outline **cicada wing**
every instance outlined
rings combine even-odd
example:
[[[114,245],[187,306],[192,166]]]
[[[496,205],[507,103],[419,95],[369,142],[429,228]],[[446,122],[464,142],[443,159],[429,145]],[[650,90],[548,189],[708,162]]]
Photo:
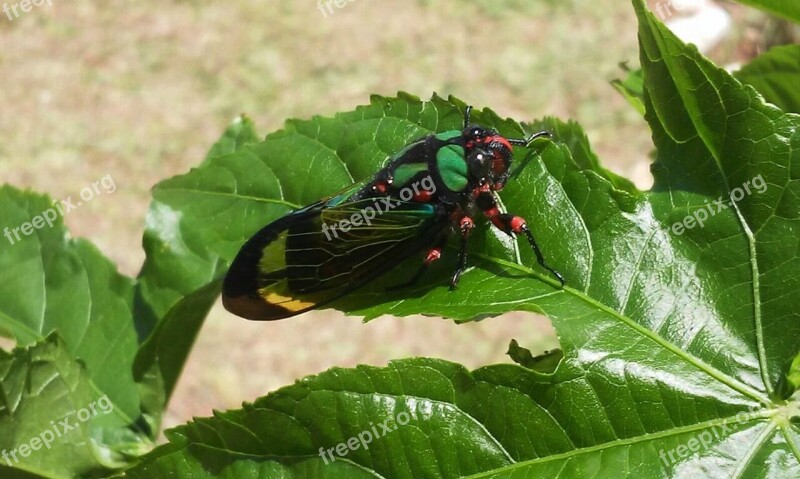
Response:
[[[292,213],[266,226],[245,244],[230,268],[223,287],[223,303],[228,310],[247,319],[270,320],[286,318],[328,303],[358,288],[392,269],[410,256],[436,242],[448,226],[437,209],[431,205],[370,198],[333,205],[330,201],[318,203]]]

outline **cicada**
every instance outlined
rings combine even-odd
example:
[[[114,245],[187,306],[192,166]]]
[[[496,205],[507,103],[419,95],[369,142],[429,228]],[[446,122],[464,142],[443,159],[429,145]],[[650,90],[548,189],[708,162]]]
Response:
[[[450,279],[450,289],[454,291],[467,264],[468,241],[475,224],[475,214],[481,212],[496,228],[509,235],[523,235],[531,246],[539,264],[564,286],[563,275],[548,266],[525,218],[503,211],[498,205],[497,194],[508,182],[513,156],[513,146],[527,146],[537,138],[551,136],[544,130],[524,138],[506,138],[495,130],[470,123],[471,106],[464,111],[463,129],[431,134],[412,142],[391,157],[384,167],[368,180],[355,184],[332,196],[291,212],[264,227],[245,243],[234,260],[224,280],[222,298],[226,310],[245,318],[255,320],[276,320],[296,315],[321,306],[356,290],[388,272],[413,255],[420,254],[419,270],[406,282],[395,287],[402,288],[420,280],[429,266],[442,257],[446,243],[452,235],[458,235],[457,265]]]

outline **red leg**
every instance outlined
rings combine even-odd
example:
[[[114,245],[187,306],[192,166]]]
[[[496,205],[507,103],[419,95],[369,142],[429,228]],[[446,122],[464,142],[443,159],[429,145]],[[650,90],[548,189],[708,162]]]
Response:
[[[547,265],[531,231],[530,230],[525,219],[521,217],[505,213],[501,213],[493,196],[490,192],[476,189],[474,194],[476,199],[476,203],[483,211],[489,220],[499,229],[509,235],[516,234],[524,234],[535,254],[539,264],[555,276],[562,286],[566,285],[563,277],[559,272]]]

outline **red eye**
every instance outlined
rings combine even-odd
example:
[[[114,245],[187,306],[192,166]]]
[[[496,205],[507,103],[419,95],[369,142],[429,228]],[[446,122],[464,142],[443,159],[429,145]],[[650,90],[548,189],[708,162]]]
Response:
[[[496,174],[503,174],[506,170],[506,165],[504,160],[500,155],[496,155],[492,161],[492,171]]]

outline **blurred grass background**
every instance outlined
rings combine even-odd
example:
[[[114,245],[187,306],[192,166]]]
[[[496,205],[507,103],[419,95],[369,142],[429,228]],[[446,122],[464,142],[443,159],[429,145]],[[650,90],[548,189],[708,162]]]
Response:
[[[0,16],[0,180],[64,199],[108,174],[114,178],[118,190],[89,201],[64,219],[74,235],[90,238],[129,275],[135,275],[143,262],[141,236],[151,188],[158,181],[195,166],[233,117],[244,112],[255,120],[262,134],[280,128],[284,119],[328,115],[366,103],[371,93],[391,95],[402,89],[426,99],[435,91],[522,121],[549,115],[581,122],[605,166],[633,180],[641,189],[650,186],[648,154],[652,145],[644,122],[607,83],[622,74],[618,62],[638,63],[636,24],[630,3],[617,0],[353,0],[323,16],[315,0],[259,2],[159,1],[121,1],[53,0],[11,21]],[[434,318],[380,319],[366,324],[327,310],[276,323],[250,323],[215,307],[202,332],[172,402],[166,423],[170,426],[215,409],[233,408],[301,377],[332,367],[385,363],[388,359],[419,355],[441,357],[473,367],[502,361],[511,337],[536,353],[558,346],[549,322],[532,314],[514,314],[462,326]],[[720,64],[747,61],[784,33],[782,24],[754,11],[726,3],[736,27],[710,55]]]

